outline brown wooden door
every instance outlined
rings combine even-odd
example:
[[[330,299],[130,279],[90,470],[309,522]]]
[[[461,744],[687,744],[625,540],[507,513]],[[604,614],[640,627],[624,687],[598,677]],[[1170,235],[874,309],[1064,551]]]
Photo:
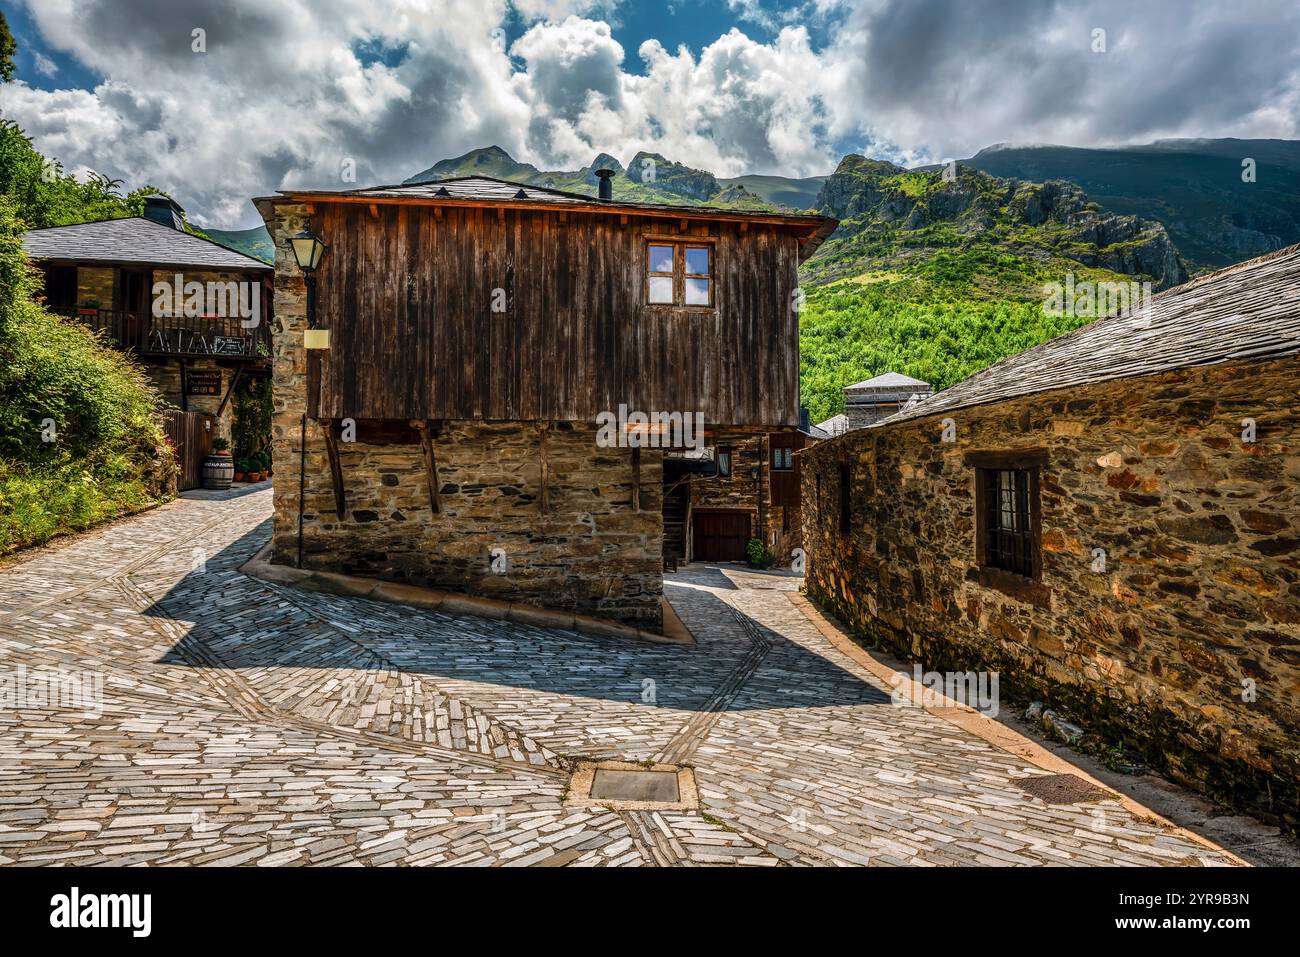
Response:
[[[751,515],[747,512],[696,510],[693,515],[694,545],[694,559],[700,561],[745,561],[745,545],[751,536]]]
[[[202,461],[212,452],[211,443],[213,431],[216,427],[216,419],[212,416],[195,412],[170,411],[163,416],[164,431],[175,450],[180,468],[177,485],[181,491],[200,487],[202,483]]]
[[[152,272],[122,269],[114,318],[115,336],[125,345],[141,350],[146,347],[149,333],[152,300],[150,295],[152,284]]]

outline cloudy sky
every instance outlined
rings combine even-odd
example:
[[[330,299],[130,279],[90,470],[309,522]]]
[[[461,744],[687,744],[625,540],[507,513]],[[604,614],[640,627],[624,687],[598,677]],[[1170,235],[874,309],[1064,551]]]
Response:
[[[1179,137],[1300,137],[1300,3],[1287,0],[811,0],[781,4],[755,0],[0,0],[20,47],[15,81],[0,87],[0,110],[70,169],[95,169],[124,180],[128,188],[148,182],[172,192],[202,226],[241,227],[259,222],[247,198],[290,186],[344,187],[339,171],[355,162],[358,185],[398,181],[440,159],[493,143],[544,169],[577,169],[603,150],[625,161],[641,148],[726,176],[744,173],[823,174],[850,150],[907,164],[963,157],[997,142],[1099,145]]]

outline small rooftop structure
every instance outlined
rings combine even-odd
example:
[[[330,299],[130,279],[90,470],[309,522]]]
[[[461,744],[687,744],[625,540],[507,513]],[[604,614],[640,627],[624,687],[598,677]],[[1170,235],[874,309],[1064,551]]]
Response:
[[[832,435],[865,427],[924,401],[934,393],[930,383],[895,372],[887,372],[872,378],[844,387],[845,412],[818,424],[819,428]]]
[[[1048,391],[1231,361],[1262,360],[1300,354],[1300,248],[1299,244],[1226,268],[1157,294],[1146,309],[1129,309],[1111,317],[1105,317],[1004,360],[889,418],[891,423]]]
[[[830,438],[844,433],[849,430],[848,418],[845,414],[841,413],[812,426],[814,438]]]

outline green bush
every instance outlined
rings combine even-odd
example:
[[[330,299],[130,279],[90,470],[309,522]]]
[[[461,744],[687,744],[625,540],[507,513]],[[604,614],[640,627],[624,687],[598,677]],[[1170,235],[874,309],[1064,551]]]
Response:
[[[263,379],[236,392],[234,400],[232,434],[237,453],[249,456],[258,454],[271,432],[273,409],[272,402],[271,383],[269,379]]]
[[[768,567],[774,563],[775,557],[766,547],[761,539],[754,537],[747,542],[745,550],[748,561],[755,566],[763,568]]]
[[[159,400],[140,369],[81,325],[47,313],[33,299],[38,284],[21,244],[21,225],[8,198],[0,196],[0,553],[40,542],[63,532],[77,530],[169,497],[174,487],[176,463],[155,416]]]

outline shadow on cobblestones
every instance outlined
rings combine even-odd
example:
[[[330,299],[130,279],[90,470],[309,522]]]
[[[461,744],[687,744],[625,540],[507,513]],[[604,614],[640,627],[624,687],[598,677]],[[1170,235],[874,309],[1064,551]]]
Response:
[[[448,691],[465,683],[524,693],[532,692],[598,701],[650,711],[714,711],[715,696],[752,652],[757,634],[785,649],[785,669],[794,676],[815,677],[822,695],[747,696],[731,702],[732,708],[809,707],[889,703],[889,697],[822,657],[753,622],[716,593],[738,589],[720,570],[709,566],[666,582],[665,594],[698,638],[697,647],[677,647],[606,638],[466,616],[455,616],[390,603],[304,591],[244,576],[237,569],[265,543],[267,530],[264,523],[186,571],[143,613],[188,625],[187,637],[159,661],[166,664],[215,666],[248,672],[256,682],[268,671],[290,669],[371,671],[423,677]],[[195,564],[194,555],[171,555],[172,562]],[[499,694],[492,696],[492,708],[505,703]],[[590,712],[585,719],[599,720],[599,712]]]

